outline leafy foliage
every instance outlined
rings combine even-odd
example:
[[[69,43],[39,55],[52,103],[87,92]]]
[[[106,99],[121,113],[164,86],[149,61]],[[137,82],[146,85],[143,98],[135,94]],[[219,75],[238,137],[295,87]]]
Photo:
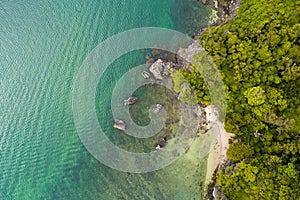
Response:
[[[255,1],[249,0],[243,0],[235,19],[220,26],[208,28],[200,37],[201,44],[212,57],[221,72],[226,86],[227,104],[227,111],[225,127],[228,132],[236,133],[236,135],[227,153],[228,158],[232,161],[233,165],[218,172],[217,181],[219,187],[229,199],[296,199],[300,197],[300,108],[300,23],[300,1],[290,0],[259,0]],[[192,73],[184,72],[184,74],[200,94],[205,94],[204,82],[194,70]],[[197,95],[199,102],[206,101],[205,95]]]

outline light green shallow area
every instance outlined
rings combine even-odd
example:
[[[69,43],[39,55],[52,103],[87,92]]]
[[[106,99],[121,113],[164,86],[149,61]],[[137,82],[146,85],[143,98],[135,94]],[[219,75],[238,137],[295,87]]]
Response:
[[[78,136],[73,119],[72,106],[72,82],[87,54],[102,41],[113,35],[126,30],[142,27],[159,27],[168,28],[191,34],[209,23],[210,10],[199,5],[196,1],[186,0],[123,0],[95,0],[87,1],[75,0],[71,1],[63,0],[46,1],[42,0],[13,0],[0,2],[0,184],[0,199],[101,199],[105,200],[118,199],[140,200],[145,199],[182,199],[201,199],[205,168],[205,160],[191,159],[191,155],[183,157],[171,165],[158,171],[144,174],[133,174],[116,171],[100,163],[83,146]],[[130,140],[119,136],[120,132],[112,129],[112,125],[109,101],[111,90],[118,79],[132,67],[146,62],[145,58],[146,52],[136,51],[118,59],[115,64],[108,69],[99,85],[95,102],[99,122],[103,125],[107,135],[112,141],[130,150]],[[148,97],[144,93],[161,96],[160,89],[150,88],[147,90],[137,91],[137,95]],[[100,112],[100,108],[107,107],[108,112]],[[195,19],[200,22],[195,24]]]

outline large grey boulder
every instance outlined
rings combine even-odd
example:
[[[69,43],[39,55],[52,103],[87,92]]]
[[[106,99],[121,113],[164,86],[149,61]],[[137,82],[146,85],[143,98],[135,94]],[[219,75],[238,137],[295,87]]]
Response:
[[[151,65],[149,69],[150,71],[156,79],[161,80],[163,79],[163,74],[165,70],[165,66],[164,62],[160,59],[159,59]]]

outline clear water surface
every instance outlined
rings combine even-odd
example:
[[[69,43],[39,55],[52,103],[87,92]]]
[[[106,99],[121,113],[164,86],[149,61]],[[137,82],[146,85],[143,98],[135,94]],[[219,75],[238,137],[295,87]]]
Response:
[[[115,34],[129,29],[149,26],[169,28],[191,34],[209,23],[210,9],[202,6],[193,0],[95,0],[86,1],[78,0],[55,0],[51,1],[41,0],[1,0],[0,5],[0,199],[6,200],[15,199],[101,199],[105,200],[122,199],[138,200],[147,199],[161,200],[166,199],[179,200],[202,199],[203,176],[205,169],[205,163],[188,161],[184,158],[161,170],[145,174],[133,174],[116,171],[103,165],[90,155],[80,141],[74,125],[72,110],[72,81],[81,64],[90,51],[102,41]],[[119,59],[107,71],[98,88],[103,96],[95,101],[99,121],[106,129],[106,133],[111,140],[129,150],[135,147],[128,139],[112,128],[110,112],[101,113],[99,107],[105,107],[109,110],[110,89],[121,76],[133,66],[147,62],[145,58],[146,52],[139,51],[130,53]],[[159,88],[148,87],[135,92],[141,96],[149,94],[160,96]],[[133,107],[131,111],[137,115],[141,114],[137,123],[143,124],[148,120],[139,109]]]

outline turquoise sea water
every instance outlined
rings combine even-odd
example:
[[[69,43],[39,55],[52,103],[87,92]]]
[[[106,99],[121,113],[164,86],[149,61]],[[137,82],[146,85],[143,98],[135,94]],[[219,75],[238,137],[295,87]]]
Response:
[[[188,178],[196,175],[191,172],[191,166],[185,167],[179,162],[159,171],[145,174],[133,174],[116,171],[102,164],[90,155],[80,141],[73,121],[72,104],[72,82],[76,73],[89,52],[102,41],[117,33],[134,28],[151,26],[175,29],[185,33],[191,33],[208,24],[209,8],[201,7],[196,1],[188,0],[123,0],[93,0],[89,1],[75,0],[71,1],[63,0],[15,0],[7,1],[1,0],[0,5],[0,199],[99,199],[103,200],[120,199],[140,200],[145,199],[202,199],[201,188],[204,173],[202,164],[192,167],[199,176],[198,182]],[[118,79],[131,67],[145,62],[145,52],[140,51],[131,53],[119,59],[106,73],[105,82],[105,91],[109,97],[110,90]],[[106,97],[95,101],[99,123],[106,125],[108,137],[130,149],[130,145],[126,144],[127,140],[118,136],[119,132],[112,130],[110,122],[110,113],[101,113],[98,106],[105,106],[109,109]],[[121,63],[124,67],[116,69]]]

